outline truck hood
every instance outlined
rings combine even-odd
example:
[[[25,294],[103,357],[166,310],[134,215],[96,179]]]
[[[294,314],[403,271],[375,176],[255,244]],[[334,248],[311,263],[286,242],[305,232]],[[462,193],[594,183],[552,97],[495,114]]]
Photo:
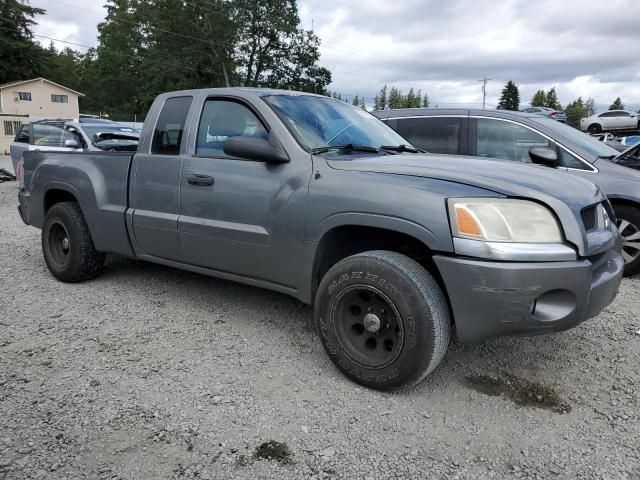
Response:
[[[581,210],[588,206],[604,201],[606,197],[598,186],[584,179],[544,166],[470,157],[426,154],[404,154],[400,155],[370,156],[345,156],[326,160],[330,168],[346,171],[373,172],[383,174],[404,175],[437,179],[482,188],[502,196],[532,199],[545,204],[553,210],[563,226],[567,241],[575,245],[582,256],[591,255],[610,248],[616,242],[612,235],[602,235],[596,236],[586,233],[581,217]]]

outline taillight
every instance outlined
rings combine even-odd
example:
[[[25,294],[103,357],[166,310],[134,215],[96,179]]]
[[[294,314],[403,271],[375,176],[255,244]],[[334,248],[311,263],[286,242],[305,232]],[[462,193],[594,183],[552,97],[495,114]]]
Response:
[[[24,160],[20,159],[16,167],[16,179],[18,180],[21,190],[24,186]]]

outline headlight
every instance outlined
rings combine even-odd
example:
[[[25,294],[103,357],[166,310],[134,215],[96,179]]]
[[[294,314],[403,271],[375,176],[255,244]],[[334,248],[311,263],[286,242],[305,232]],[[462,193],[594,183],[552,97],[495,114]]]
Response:
[[[490,242],[537,243],[559,243],[563,241],[560,228],[554,216],[549,209],[537,203],[525,200],[511,199],[479,198],[469,198],[467,199],[449,199],[448,202],[451,225],[454,237],[482,240]]]

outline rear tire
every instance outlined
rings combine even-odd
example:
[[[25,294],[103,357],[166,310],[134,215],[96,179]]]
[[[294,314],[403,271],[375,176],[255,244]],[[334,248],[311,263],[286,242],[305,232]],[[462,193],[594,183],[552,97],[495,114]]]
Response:
[[[96,251],[87,225],[79,205],[74,202],[62,202],[54,205],[47,212],[42,230],[42,248],[45,261],[52,275],[60,281],[72,283],[94,278],[100,274],[104,265],[105,255]]]
[[[614,208],[618,223],[617,225],[623,241],[623,254],[625,262],[624,275],[626,277],[634,275],[640,272],[640,209],[626,205],[619,205]]]
[[[602,132],[602,128],[601,125],[597,124],[592,124],[588,127],[587,131],[592,134],[598,134]]]
[[[432,372],[442,360],[448,347],[451,334],[451,323],[446,299],[434,278],[417,262],[399,253],[387,251],[370,251],[349,257],[339,262],[330,269],[321,281],[315,301],[315,322],[323,347],[336,367],[354,382],[379,390],[395,390],[415,385]]]

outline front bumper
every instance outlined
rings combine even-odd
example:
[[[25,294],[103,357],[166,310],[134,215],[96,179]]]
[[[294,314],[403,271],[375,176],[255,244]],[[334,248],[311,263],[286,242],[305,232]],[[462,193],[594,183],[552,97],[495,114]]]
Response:
[[[575,261],[553,262],[495,262],[456,257],[435,256],[434,260],[443,278],[453,311],[458,339],[462,342],[479,342],[493,337],[511,335],[534,335],[568,329],[587,319],[595,316],[612,303],[618,291],[622,278],[624,262],[618,249],[613,249],[596,256]]]

